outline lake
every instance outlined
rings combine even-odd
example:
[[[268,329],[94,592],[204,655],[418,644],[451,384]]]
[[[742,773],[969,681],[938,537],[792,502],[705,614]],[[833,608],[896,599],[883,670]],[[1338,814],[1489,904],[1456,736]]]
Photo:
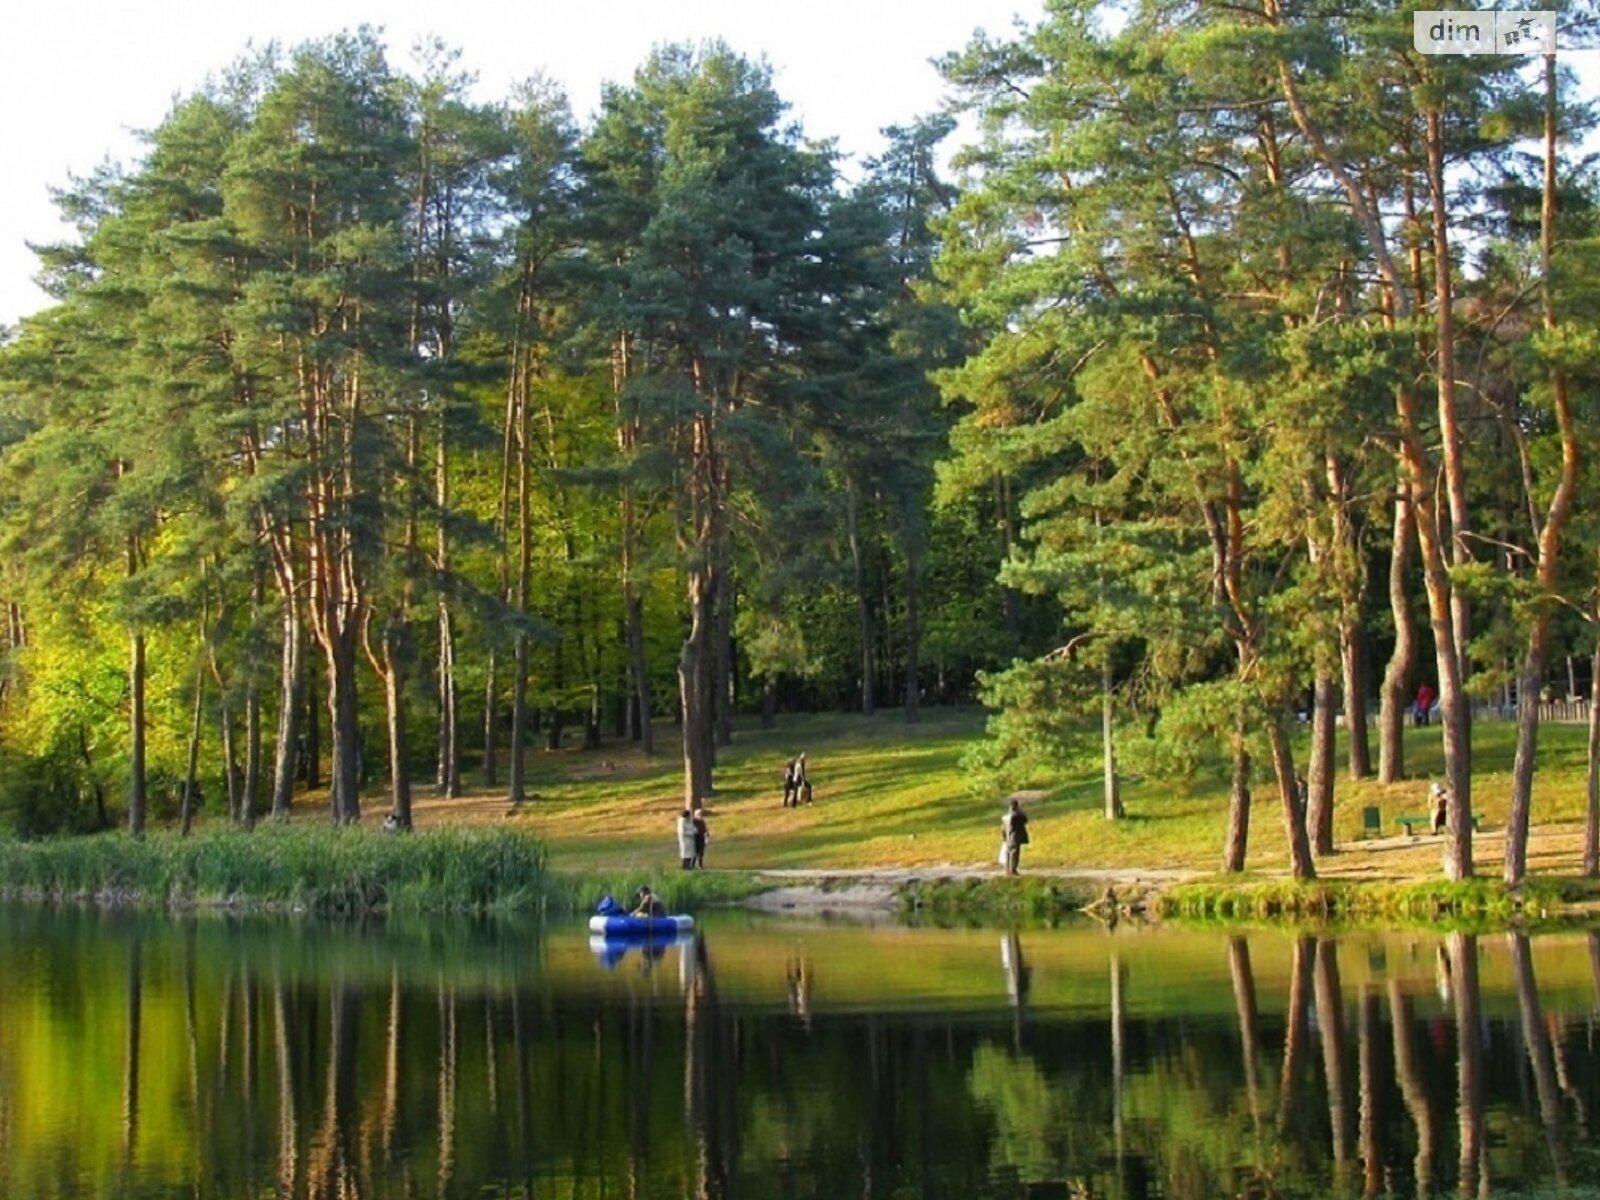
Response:
[[[650,953],[597,953],[581,921],[537,924],[453,921],[346,925],[264,917],[165,916],[0,906],[0,1196],[22,1198],[469,1197],[1041,1197],[1548,1196],[1592,1193],[1599,1181],[1600,1059],[1595,1047],[1600,935],[1580,931],[1534,937],[1404,932],[1337,936],[1085,925],[1016,931],[866,926],[712,912],[697,937]]]

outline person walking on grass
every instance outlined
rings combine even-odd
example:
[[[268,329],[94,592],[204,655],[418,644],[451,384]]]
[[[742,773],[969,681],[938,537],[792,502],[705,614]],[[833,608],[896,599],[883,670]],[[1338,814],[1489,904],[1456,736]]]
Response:
[[[1430,798],[1432,806],[1431,817],[1431,826],[1433,834],[1441,834],[1446,832],[1449,796],[1448,791],[1436,781],[1430,785]]]
[[[689,810],[685,809],[678,817],[676,831],[682,869],[691,869],[695,864],[697,845],[696,827]]]
[[[706,846],[709,839],[709,830],[703,808],[697,808],[692,812],[691,827],[692,838],[691,845],[693,856],[692,865],[703,870]]]
[[[1018,875],[1021,850],[1030,840],[1027,830],[1028,818],[1022,810],[1018,800],[1012,798],[1008,810],[1002,818],[1002,840],[1005,851],[1005,873],[1010,876]]]

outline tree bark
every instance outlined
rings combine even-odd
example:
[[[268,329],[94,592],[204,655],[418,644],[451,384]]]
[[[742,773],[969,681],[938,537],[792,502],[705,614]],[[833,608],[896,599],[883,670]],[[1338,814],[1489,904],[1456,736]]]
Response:
[[[906,606],[904,716],[908,725],[920,721],[920,650],[921,628],[919,605],[921,558],[920,545],[908,544],[906,552],[905,599]],[[907,540],[914,543],[921,534],[913,532]],[[1117,805],[1120,811],[1120,799]]]
[[[1233,764],[1228,827],[1225,844],[1223,870],[1229,872],[1242,872],[1245,868],[1251,810],[1251,795],[1250,786],[1251,762],[1246,740],[1246,730],[1241,720],[1236,730],[1232,749]]]
[[[135,839],[142,838],[145,832],[147,799],[146,784],[146,734],[145,730],[146,676],[146,649],[144,633],[137,631],[132,634],[129,675],[130,697],[130,784],[128,818],[128,833]]]
[[[1102,668],[1102,721],[1103,793],[1105,817],[1109,820],[1116,820],[1126,816],[1120,793],[1114,735],[1113,677],[1109,654]]]
[[[484,729],[484,745],[482,765],[482,784],[487,788],[493,788],[497,782],[498,731],[499,723],[497,667],[499,658],[496,649],[492,647],[488,650],[486,670]]]
[[[859,532],[857,495],[853,484],[846,482],[845,491],[848,542],[851,554],[854,588],[856,594],[861,652],[861,710],[866,716],[875,712],[875,671],[873,651],[873,633],[869,598],[867,594]]]
[[[384,632],[384,669],[380,672],[385,689],[391,794],[391,812],[398,827],[404,830],[412,829],[412,803],[406,735],[405,663],[409,651],[405,645],[406,633],[403,620],[391,618]]]
[[[1304,820],[1301,814],[1291,748],[1282,712],[1274,712],[1268,717],[1267,730],[1273,759],[1274,771],[1282,805],[1292,875],[1297,881],[1315,878],[1315,870]]]
[[[1319,672],[1315,678],[1310,752],[1307,773],[1308,802],[1304,816],[1307,835],[1317,856],[1330,855],[1334,849],[1333,825],[1335,757],[1336,682],[1329,674]]]
[[[340,825],[354,823],[360,819],[359,709],[356,682],[356,649],[353,637],[340,635],[328,649],[328,699],[331,751],[330,775],[332,820]]]
[[[1598,641],[1591,659],[1591,688],[1587,748],[1587,797],[1582,870],[1585,877],[1594,878],[1600,875],[1600,641]]]
[[[272,814],[276,819],[286,819],[292,811],[296,757],[298,749],[302,678],[303,630],[297,600],[292,588],[280,597],[282,607],[281,622],[279,705],[274,756]]]
[[[706,701],[707,644],[713,623],[710,611],[709,583],[702,568],[691,568],[688,578],[688,599],[691,625],[681,649],[678,669],[683,718],[682,736],[685,772],[685,806],[692,809],[699,806],[704,797],[710,794],[711,768],[708,754],[710,739],[710,715]]]
[[[1370,984],[1364,984],[1360,990],[1358,1016],[1358,1077],[1360,1152],[1363,1165],[1363,1196],[1376,1197],[1383,1188],[1382,1120],[1379,1110],[1379,1086],[1377,1078],[1377,1052],[1376,1041],[1379,1022],[1379,1003],[1377,995]]]
[[[1378,780],[1384,785],[1399,782],[1404,776],[1404,727],[1410,694],[1410,682],[1417,655],[1417,638],[1406,587],[1407,570],[1413,549],[1414,527],[1407,483],[1402,479],[1398,484],[1394,504],[1393,547],[1390,560],[1389,583],[1390,608],[1395,628],[1395,644],[1383,677],[1379,725],[1380,745]]]
[[[1347,756],[1349,777],[1353,780],[1366,779],[1373,774],[1367,714],[1365,653],[1360,621],[1341,624],[1340,637],[1344,711],[1348,739]]]
[[[202,729],[204,680],[205,674],[203,667],[196,674],[192,722],[188,742],[185,777],[180,813],[180,836],[186,837],[190,835],[197,791],[198,758]]]
[[[651,687],[643,623],[643,597],[637,594],[630,580],[624,587],[625,608],[627,616],[627,636],[630,658],[630,678],[632,682],[635,717],[641,751],[647,758],[654,755]]]

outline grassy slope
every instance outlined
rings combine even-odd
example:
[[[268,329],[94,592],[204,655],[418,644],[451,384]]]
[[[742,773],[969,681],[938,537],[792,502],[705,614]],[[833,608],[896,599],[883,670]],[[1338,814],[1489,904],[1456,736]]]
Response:
[[[906,726],[897,711],[868,718],[841,715],[787,716],[773,732],[743,723],[717,769],[718,794],[707,808],[714,834],[707,866],[723,868],[993,867],[1002,805],[995,798],[972,794],[960,768],[961,753],[983,730],[979,711],[934,709],[916,726]],[[614,742],[595,752],[536,752],[531,756],[532,803],[513,815],[497,795],[476,794],[459,801],[419,803],[419,824],[512,820],[547,839],[553,869],[559,870],[661,869],[675,862],[674,818],[681,804],[681,767],[672,730],[664,726],[657,737],[663,751],[650,762]],[[1038,781],[1046,797],[1029,803],[1033,840],[1023,864],[1032,867],[1183,867],[1211,871],[1220,857],[1226,808],[1225,785],[1205,780],[1187,790],[1140,780],[1125,786],[1128,820],[1108,824],[1101,815],[1098,760],[1088,758],[1057,778]],[[1339,779],[1337,837],[1345,851],[1329,862],[1324,873],[1355,877],[1436,876],[1440,859],[1438,839],[1396,840],[1395,815],[1424,812],[1426,780],[1443,772],[1438,730],[1407,729],[1408,782],[1388,788]],[[1584,803],[1585,731],[1579,726],[1548,726],[1542,731],[1532,863],[1537,872],[1575,873],[1578,860],[1577,830]],[[1507,805],[1513,727],[1487,722],[1475,729],[1476,778],[1474,804],[1487,826],[1476,846],[1480,873],[1496,872]],[[1270,872],[1286,866],[1277,794],[1264,779],[1258,785],[1250,855],[1251,868]],[[810,808],[784,810],[779,803],[783,762],[800,749],[807,751],[818,802]],[[1359,843],[1360,808],[1369,803],[1382,809],[1385,838],[1375,843]],[[1295,753],[1303,763],[1307,743],[1302,736]]]

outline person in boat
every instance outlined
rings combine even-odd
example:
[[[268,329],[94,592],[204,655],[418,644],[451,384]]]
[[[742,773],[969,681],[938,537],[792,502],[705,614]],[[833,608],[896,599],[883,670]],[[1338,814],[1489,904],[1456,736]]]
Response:
[[[1027,830],[1028,818],[1022,810],[1018,800],[1012,798],[1008,810],[1002,818],[1002,838],[1006,853],[1005,874],[1014,876],[1018,874],[1020,859],[1021,847],[1030,841]]]
[[[687,808],[682,811],[677,820],[677,838],[682,868],[690,869],[696,865],[697,849],[697,835],[696,824],[690,812]]]
[[[691,835],[692,867],[703,869],[705,852],[709,836],[709,829],[703,808],[695,808],[691,817]]]
[[[635,905],[631,915],[638,917],[663,918],[667,916],[666,907],[659,897],[655,895],[648,885],[642,885],[635,894]]]

